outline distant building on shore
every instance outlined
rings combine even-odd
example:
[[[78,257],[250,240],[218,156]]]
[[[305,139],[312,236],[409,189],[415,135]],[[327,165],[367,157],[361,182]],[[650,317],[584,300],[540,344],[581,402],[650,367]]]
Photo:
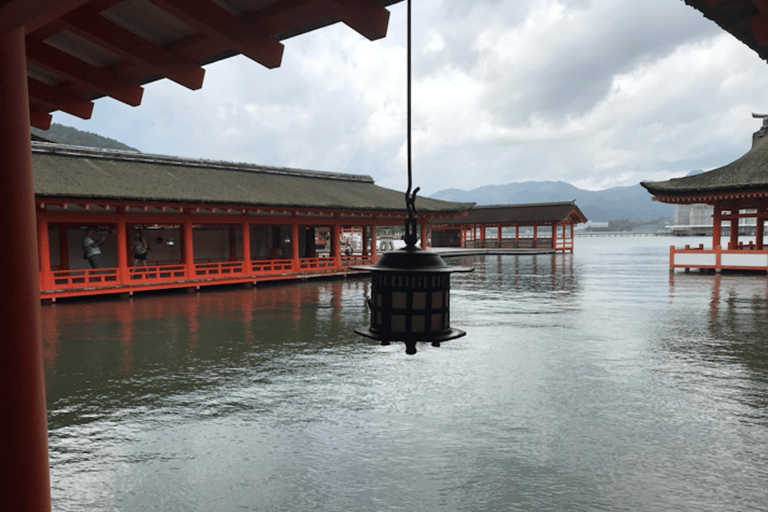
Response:
[[[714,206],[702,203],[695,203],[693,204],[675,204],[673,224],[666,227],[670,229],[673,235],[682,236],[711,236],[713,232],[713,218]],[[748,217],[739,219],[739,234],[744,235],[754,235],[756,227],[756,219]],[[721,229],[723,233],[727,234],[730,230],[730,222],[723,221]],[[745,210],[745,213],[754,213],[754,210]]]

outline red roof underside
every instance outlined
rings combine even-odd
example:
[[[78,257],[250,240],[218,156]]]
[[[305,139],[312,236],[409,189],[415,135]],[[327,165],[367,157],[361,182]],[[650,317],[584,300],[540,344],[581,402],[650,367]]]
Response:
[[[50,112],[59,110],[84,119],[91,117],[94,99],[107,96],[133,106],[141,104],[144,84],[166,77],[192,90],[202,87],[205,71],[203,65],[234,55],[241,54],[268,68],[280,66],[284,48],[281,40],[340,21],[370,40],[385,37],[390,13],[385,7],[403,0],[41,0],[0,0],[0,39],[22,27],[25,31],[31,125],[47,130],[51,121]]]

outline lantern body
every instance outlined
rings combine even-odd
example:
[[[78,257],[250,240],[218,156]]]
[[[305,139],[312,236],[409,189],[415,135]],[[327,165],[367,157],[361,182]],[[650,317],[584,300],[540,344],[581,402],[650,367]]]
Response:
[[[450,276],[452,272],[474,270],[466,267],[448,267],[439,255],[416,248],[407,247],[394,251],[384,253],[376,265],[368,267],[353,267],[362,270],[369,270],[372,274],[372,289],[369,303],[371,315],[368,329],[356,329],[355,333],[384,342],[397,341],[411,342],[422,341],[441,342],[465,336],[466,332],[450,327]]]

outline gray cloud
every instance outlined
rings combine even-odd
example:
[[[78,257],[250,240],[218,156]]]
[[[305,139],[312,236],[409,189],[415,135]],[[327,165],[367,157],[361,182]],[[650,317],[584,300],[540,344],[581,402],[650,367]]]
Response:
[[[608,0],[425,0],[414,4],[414,178],[427,195],[443,188],[466,188],[528,180],[561,180],[591,188],[633,184],[643,179],[662,179],[694,169],[722,165],[746,151],[756,125],[749,112],[768,110],[768,67],[753,52],[679,0]],[[148,86],[142,106],[134,109],[108,99],[98,100],[92,121],[82,122],[60,113],[53,120],[108,136],[149,152],[356,173],[370,174],[381,185],[401,189],[404,185],[405,97],[404,5],[393,5],[389,37],[371,43],[341,24],[287,41],[283,67],[269,71],[241,57],[209,65],[203,90],[191,92],[165,80]]]

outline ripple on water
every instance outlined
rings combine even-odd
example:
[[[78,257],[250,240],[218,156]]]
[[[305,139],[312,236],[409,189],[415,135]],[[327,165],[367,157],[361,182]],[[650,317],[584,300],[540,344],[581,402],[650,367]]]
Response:
[[[452,326],[467,330],[467,336],[435,348],[422,344],[416,357],[405,356],[402,345],[381,346],[352,334],[353,328],[367,323],[365,278],[117,301],[55,305],[42,311],[50,328],[45,337],[53,493],[56,511],[113,510],[612,510],[767,510],[768,462],[763,455],[768,439],[768,286],[765,278],[667,274],[668,239],[578,239],[574,255],[508,256],[463,259],[477,271],[452,276]]]

